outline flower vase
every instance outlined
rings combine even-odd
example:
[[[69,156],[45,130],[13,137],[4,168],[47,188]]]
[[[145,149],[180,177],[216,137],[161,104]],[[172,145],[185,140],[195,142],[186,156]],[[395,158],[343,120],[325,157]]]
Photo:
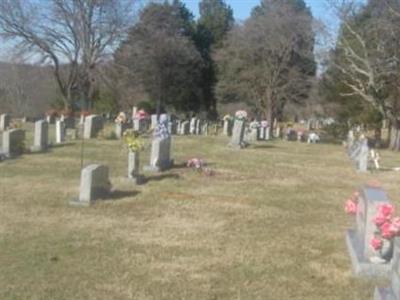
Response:
[[[393,251],[394,245],[393,240],[391,240],[383,239],[382,244],[382,246],[380,250],[376,251],[377,255],[376,256],[370,257],[370,261],[374,264],[384,264],[390,262],[393,256]]]
[[[381,258],[385,260],[387,262],[391,260],[393,255],[393,251],[394,245],[393,240],[391,240],[383,239],[383,242],[382,247],[379,252]]]

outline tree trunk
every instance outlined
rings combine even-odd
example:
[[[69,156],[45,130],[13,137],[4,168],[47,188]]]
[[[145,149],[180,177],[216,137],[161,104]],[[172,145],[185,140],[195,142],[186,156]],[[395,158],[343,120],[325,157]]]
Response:
[[[390,149],[394,151],[400,151],[400,122],[396,120],[391,122],[391,126],[390,131],[391,132],[389,144],[389,149]]]
[[[382,146],[382,129],[380,126],[379,128],[375,128],[374,133],[375,144],[375,148],[381,148]]]

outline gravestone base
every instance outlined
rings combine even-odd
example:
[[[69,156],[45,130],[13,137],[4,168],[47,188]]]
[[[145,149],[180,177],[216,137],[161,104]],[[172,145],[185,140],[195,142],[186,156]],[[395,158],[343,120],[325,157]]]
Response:
[[[368,277],[377,278],[375,277],[389,278],[390,273],[391,265],[390,263],[380,264],[374,264],[364,258],[363,255],[362,245],[358,240],[356,231],[350,228],[346,233],[346,242],[348,250],[352,265],[353,271],[356,276]]]
[[[73,198],[75,199],[72,199],[69,203],[70,206],[81,207],[87,207],[91,206],[92,203],[91,202],[87,202],[79,201],[79,199],[77,198]]]
[[[148,165],[143,167],[143,170],[146,172],[161,172],[170,169],[174,164],[174,160],[171,160],[168,162],[161,163],[157,166]]]
[[[48,147],[38,146],[31,146],[30,148],[30,152],[33,153],[37,153],[46,152],[48,149]]]
[[[127,182],[131,183],[135,185],[141,185],[145,183],[146,182],[145,178],[146,177],[141,174],[139,175],[138,175],[134,177],[130,177],[126,178]]]
[[[399,300],[395,295],[392,289],[390,288],[376,288],[375,291],[374,296],[374,300]]]

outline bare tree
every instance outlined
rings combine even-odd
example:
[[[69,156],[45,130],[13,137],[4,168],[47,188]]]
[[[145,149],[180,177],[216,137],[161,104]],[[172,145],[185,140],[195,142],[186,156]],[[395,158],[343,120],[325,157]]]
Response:
[[[129,26],[133,24],[135,16],[135,9],[140,0],[51,0],[45,1],[23,0],[0,0],[0,35],[6,40],[11,40],[16,54],[21,55],[42,64],[48,64],[52,66],[55,79],[62,95],[65,108],[72,108],[73,101],[82,96],[90,105],[93,100],[93,96],[96,83],[98,65],[108,59],[126,33]]]
[[[398,89],[400,65],[399,39],[400,29],[399,23],[400,19],[400,6],[398,2],[389,0],[382,1],[370,0],[366,6],[361,6],[358,2],[351,0],[329,0],[330,5],[334,9],[342,24],[333,57],[329,63],[341,73],[340,79],[346,88],[339,94],[344,97],[357,97],[380,112],[382,117],[391,121],[391,130],[390,147],[395,150],[400,150],[400,114],[398,99]]]
[[[264,1],[265,11],[261,6],[244,25],[238,26],[230,33],[224,47],[218,51],[216,57],[219,67],[219,81],[217,87],[217,93],[221,101],[228,102],[235,98],[239,101],[245,101],[254,108],[255,112],[262,115],[271,123],[276,118],[280,118],[286,103],[298,101],[305,98],[311,85],[311,80],[314,76],[315,64],[313,53],[314,35],[311,25],[312,17],[306,9],[299,9],[290,4],[272,1]]]

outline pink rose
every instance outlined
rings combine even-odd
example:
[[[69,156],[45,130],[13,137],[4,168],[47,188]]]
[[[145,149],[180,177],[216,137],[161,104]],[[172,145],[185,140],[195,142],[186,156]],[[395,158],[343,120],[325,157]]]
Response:
[[[394,236],[395,235],[391,229],[392,225],[390,222],[386,222],[380,226],[381,234],[383,238],[388,239],[392,239]]]
[[[393,218],[393,219],[391,223],[390,231],[395,235],[399,235],[400,233],[400,217],[397,217]]]
[[[373,238],[372,238],[370,242],[370,246],[376,251],[381,249],[383,245],[383,241],[379,238],[375,237]]]
[[[357,203],[351,199],[348,199],[345,204],[345,212],[348,214],[356,214],[357,210]]]
[[[394,212],[394,206],[390,204],[383,204],[378,206],[378,212],[384,216],[389,219],[391,218]]]
[[[378,215],[373,219],[373,223],[377,226],[379,227],[383,225],[387,220],[387,217],[382,214],[383,213],[378,213]]]

